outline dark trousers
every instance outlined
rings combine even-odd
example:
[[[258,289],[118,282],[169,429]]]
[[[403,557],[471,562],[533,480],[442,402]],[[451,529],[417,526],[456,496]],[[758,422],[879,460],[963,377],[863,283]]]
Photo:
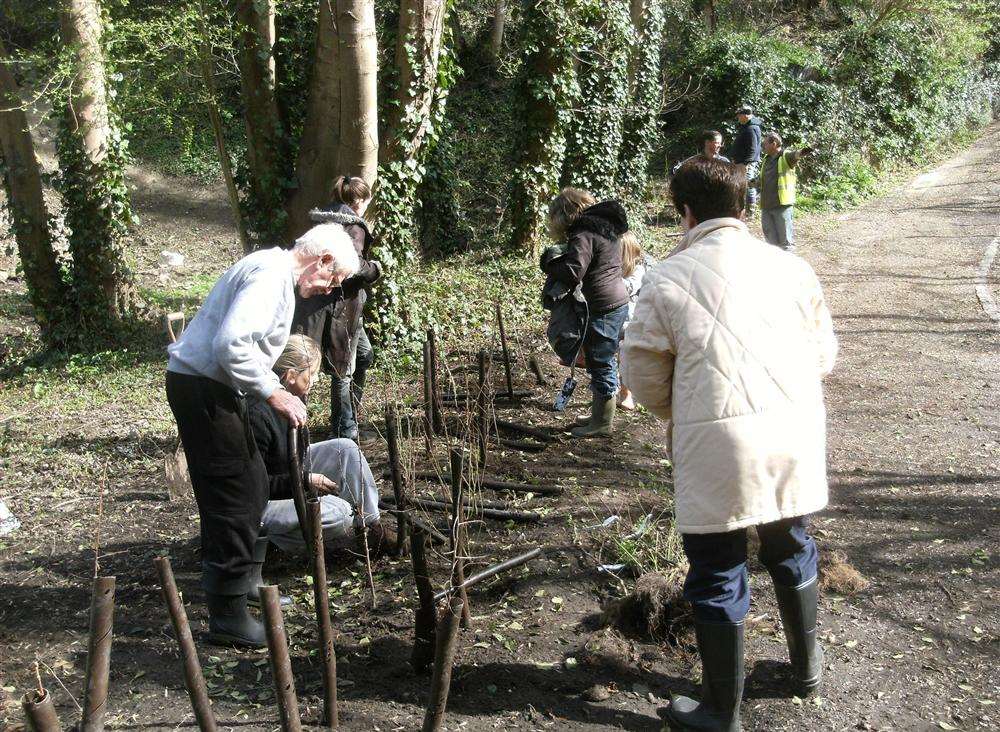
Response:
[[[354,361],[353,373],[349,376],[341,377],[333,374],[331,388],[331,437],[340,438],[357,439],[358,431],[356,409],[361,397],[366,378],[366,374],[373,362],[373,350],[366,332],[362,326],[358,338],[357,349]]]
[[[618,379],[617,354],[622,328],[628,316],[628,303],[609,311],[596,315],[592,315],[588,324],[583,345],[586,367],[591,379],[591,390],[599,397],[607,399],[615,395],[619,385]]]
[[[263,511],[268,499],[269,486],[265,466],[253,438],[248,419],[246,401],[230,387],[208,378],[179,374],[167,371],[166,392],[185,451],[199,512],[202,553],[202,587],[207,593],[222,595],[244,595],[248,590],[254,543],[258,535]]]
[[[682,536],[684,550],[690,565],[684,588],[684,596],[692,603],[696,620],[703,622],[741,622],[749,611],[750,601],[747,567],[747,551],[746,528],[729,532],[709,534],[686,534]],[[809,534],[807,517],[798,517],[755,526],[760,542],[759,559],[768,570],[775,584],[795,588],[817,575],[817,551],[815,543]]]

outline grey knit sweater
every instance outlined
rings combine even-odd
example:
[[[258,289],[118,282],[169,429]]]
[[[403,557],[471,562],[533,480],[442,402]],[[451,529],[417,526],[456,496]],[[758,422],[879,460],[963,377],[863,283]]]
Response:
[[[292,252],[277,248],[257,251],[241,259],[220,277],[196,315],[177,342],[168,347],[169,358],[168,371],[208,377],[262,400],[267,399],[279,385],[278,379],[271,369],[287,343],[295,305],[295,282]]]

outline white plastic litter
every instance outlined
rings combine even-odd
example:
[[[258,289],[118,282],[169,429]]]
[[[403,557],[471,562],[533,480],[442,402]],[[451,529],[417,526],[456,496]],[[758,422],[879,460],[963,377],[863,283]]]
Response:
[[[171,268],[179,268],[184,266],[185,261],[185,257],[182,253],[163,250],[161,253],[161,261],[167,266]]]
[[[9,510],[4,501],[0,499],[0,537],[8,535],[20,527],[21,523]]]
[[[620,520],[620,515],[613,515],[608,517],[603,521],[601,523],[585,527],[584,526],[585,530],[594,530],[602,528],[609,528]]]
[[[614,574],[623,570],[627,565],[624,563],[617,564],[604,564],[597,567],[598,572]]]

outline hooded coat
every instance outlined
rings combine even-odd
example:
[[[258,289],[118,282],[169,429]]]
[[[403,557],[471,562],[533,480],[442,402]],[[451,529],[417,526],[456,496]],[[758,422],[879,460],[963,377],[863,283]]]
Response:
[[[325,372],[340,377],[350,373],[352,364],[352,339],[360,328],[367,295],[366,289],[380,278],[381,270],[378,263],[370,259],[374,238],[364,220],[345,204],[334,204],[330,209],[313,209],[309,217],[316,223],[336,223],[341,225],[351,238],[360,260],[360,270],[328,295],[305,299],[297,296],[292,332],[305,334],[320,344],[323,357],[322,364]]]
[[[568,229],[566,251],[559,256],[542,258],[541,269],[553,280],[568,286],[571,291],[580,285],[591,316],[608,312],[627,303],[629,298],[622,279],[622,267],[619,237],[628,230],[627,213],[618,201],[609,200],[598,203],[584,210]]]
[[[661,419],[670,420],[677,529],[692,534],[725,532],[816,512],[827,504],[825,413],[822,380],[832,369],[837,349],[831,318],[815,273],[803,259],[754,238],[740,219],[722,218],[705,221],[690,230],[672,254],[647,273],[621,352],[621,374],[639,402]]]
[[[732,163],[745,165],[750,163],[757,162],[761,159],[761,141],[762,137],[761,130],[762,120],[752,115],[746,124],[739,124],[728,156]]]

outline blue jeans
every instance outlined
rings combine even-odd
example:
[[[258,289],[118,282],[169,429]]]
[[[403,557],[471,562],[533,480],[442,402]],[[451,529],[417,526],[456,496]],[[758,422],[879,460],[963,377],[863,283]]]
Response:
[[[761,213],[761,219],[765,240],[769,243],[788,251],[794,251],[795,243],[793,225],[793,206],[789,205],[763,209]]]
[[[690,565],[684,588],[684,596],[692,603],[696,620],[703,622],[741,622],[751,607],[746,563],[747,557],[746,528],[730,532],[709,534],[686,534],[682,535],[684,550]],[[760,544],[759,558],[768,570],[775,584],[787,587],[797,587],[816,576],[818,555],[815,543],[807,531],[808,519],[803,516],[756,526]]]
[[[587,370],[591,378],[591,389],[596,396],[606,399],[613,397],[618,389],[617,352],[619,348],[620,335],[628,314],[628,307],[627,303],[609,311],[598,315],[591,315],[583,345]]]
[[[350,375],[342,377],[332,375],[331,394],[331,436],[335,438],[357,439],[358,429],[356,414],[356,405],[360,402],[367,371],[373,361],[373,350],[363,326],[357,336],[356,354],[353,360],[353,369]]]

